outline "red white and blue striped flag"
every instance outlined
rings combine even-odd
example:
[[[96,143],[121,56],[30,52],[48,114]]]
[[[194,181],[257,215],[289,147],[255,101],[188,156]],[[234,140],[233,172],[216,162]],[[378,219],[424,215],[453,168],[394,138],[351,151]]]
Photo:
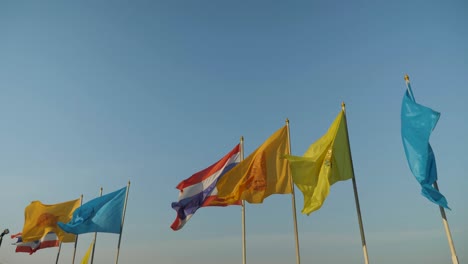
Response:
[[[172,208],[177,211],[177,216],[171,227],[175,231],[181,229],[185,224],[200,207],[213,206],[241,205],[241,201],[237,201],[234,203],[227,203],[222,199],[217,196],[216,183],[224,174],[240,162],[240,146],[239,144],[220,160],[214,164],[207,168],[194,174],[188,178],[179,183],[176,188],[180,190],[178,202],[172,202]]]
[[[59,245],[59,241],[57,236],[54,232],[50,232],[44,236],[39,240],[38,240],[31,242],[23,242],[22,239],[22,233],[18,233],[14,235],[11,235],[11,238],[14,239],[16,238],[18,240],[16,242],[11,244],[17,246],[15,252],[20,252],[32,254],[38,250],[40,249],[52,247],[58,247]]]

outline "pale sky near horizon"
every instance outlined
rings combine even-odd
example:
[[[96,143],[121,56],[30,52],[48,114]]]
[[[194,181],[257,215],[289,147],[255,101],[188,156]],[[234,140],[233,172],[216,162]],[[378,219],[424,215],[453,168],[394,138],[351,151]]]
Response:
[[[169,228],[176,215],[170,204],[179,196],[175,187],[180,181],[220,159],[238,143],[240,136],[245,137],[245,155],[249,154],[290,118],[292,154],[300,155],[325,132],[340,110],[341,101],[346,103],[349,135],[370,261],[379,264],[431,264],[450,263],[450,253],[438,208],[420,194],[420,187],[408,168],[400,136],[400,108],[405,89],[404,74],[409,73],[416,101],[442,113],[431,139],[437,162],[440,188],[452,209],[447,214],[460,263],[468,263],[468,205],[467,201],[468,127],[465,107],[468,96],[468,3],[464,1],[263,1],[0,1],[0,175],[3,187],[0,193],[0,229],[9,228],[12,234],[22,231],[25,207],[34,199],[49,204],[75,199],[83,193],[85,202],[98,196],[100,186],[107,193],[131,184],[119,263],[155,263],[230,264],[241,263],[241,223],[240,206],[201,208],[181,231],[174,232]],[[351,181],[334,184],[324,206],[309,216],[300,214],[303,203],[302,193],[296,189],[297,216],[302,263],[364,263]],[[295,264],[294,235],[290,195],[273,195],[260,205],[246,204],[247,264]],[[0,248],[0,264],[49,263],[55,260],[57,249],[43,249],[32,255],[14,252],[13,240],[6,236]],[[118,235],[98,234],[95,263],[114,263]],[[76,262],[80,262],[92,239],[91,233],[79,237]],[[73,245],[67,244],[63,249],[59,263],[71,263]]]

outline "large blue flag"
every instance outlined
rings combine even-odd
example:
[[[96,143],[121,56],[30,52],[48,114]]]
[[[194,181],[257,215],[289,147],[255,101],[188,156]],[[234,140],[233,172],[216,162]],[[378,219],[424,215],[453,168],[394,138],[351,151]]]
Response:
[[[115,233],[119,234],[121,229],[122,216],[127,187],[121,189],[94,199],[84,204],[73,212],[73,217],[71,221],[65,224],[60,222],[58,224],[61,229],[68,233],[77,234],[81,234],[95,232]]]
[[[437,190],[432,186],[437,180],[437,171],[434,153],[429,143],[429,138],[439,119],[440,113],[420,104],[416,103],[411,88],[408,82],[408,88],[403,98],[401,113],[401,131],[404,149],[409,166],[417,181],[421,184],[422,190],[422,195],[431,201],[445,208],[449,209],[446,198]]]

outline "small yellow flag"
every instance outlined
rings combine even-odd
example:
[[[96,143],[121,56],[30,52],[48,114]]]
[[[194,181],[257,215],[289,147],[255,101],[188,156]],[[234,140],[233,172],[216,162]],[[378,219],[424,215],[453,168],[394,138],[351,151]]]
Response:
[[[25,220],[22,232],[22,236],[23,242],[28,242],[38,240],[50,232],[54,232],[61,242],[74,242],[75,235],[66,233],[58,227],[57,222],[62,222],[66,223],[71,220],[73,211],[80,206],[80,199],[74,200],[58,204],[48,205],[43,204],[39,201],[34,201],[25,208]]]
[[[93,240],[90,245],[88,249],[81,262],[81,264],[88,264],[91,252],[94,244],[94,240]]]
[[[336,182],[350,179],[354,177],[352,167],[345,114],[343,109],[338,115],[330,127],[327,133],[309,147],[303,157],[291,156],[287,156],[290,166],[294,183],[302,191],[304,198],[304,207],[301,213],[309,215],[312,212],[320,209],[329,193],[330,186]]]
[[[250,155],[221,177],[217,184],[218,196],[219,197],[229,202],[234,202],[240,200],[244,200],[250,203],[262,203],[265,198],[273,194],[287,194],[292,192],[291,180],[289,172],[288,163],[284,156],[289,153],[289,144],[286,125],[277,131]]]

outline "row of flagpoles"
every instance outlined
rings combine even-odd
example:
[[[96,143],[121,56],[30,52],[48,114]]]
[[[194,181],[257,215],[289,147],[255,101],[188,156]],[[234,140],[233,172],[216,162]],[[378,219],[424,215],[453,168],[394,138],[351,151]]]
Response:
[[[180,190],[178,201],[171,204],[178,214],[171,228],[179,231],[199,208],[207,206],[219,206],[242,205],[242,261],[246,264],[245,209],[245,201],[253,204],[262,203],[264,199],[273,194],[291,194],[296,250],[296,263],[300,264],[299,242],[296,215],[294,185],[304,194],[304,207],[301,212],[308,215],[314,211],[320,209],[329,193],[330,186],[339,181],[351,179],[352,183],[365,264],[369,263],[367,248],[349,140],[344,102],[342,109],[326,133],[322,137],[312,144],[302,157],[291,156],[289,121],[286,119],[286,125],[277,131],[244,160],[243,148],[244,140],[242,136],[240,143],[224,157],[214,164],[179,183],[176,188]],[[446,198],[438,191],[435,159],[429,141],[429,137],[437,122],[439,114],[431,109],[415,102],[409,81],[409,77],[405,75],[407,90],[403,99],[401,115],[402,135],[403,144],[410,169],[422,187],[422,194],[432,202],[439,205],[452,256],[452,264],[459,264],[451,236],[444,208],[448,208]]]
[[[242,205],[242,263],[246,264],[245,201],[254,204],[262,203],[264,199],[273,194],[291,194],[296,250],[296,263],[300,264],[299,241],[296,214],[294,184],[303,193],[304,199],[303,215],[320,209],[329,193],[330,186],[339,181],[351,179],[352,183],[365,263],[369,263],[368,255],[350,146],[344,102],[342,109],[326,133],[308,148],[303,156],[291,156],[289,121],[286,119],[286,125],[277,131],[244,160],[243,136],[239,144],[218,162],[182,181],[176,188],[180,190],[178,202],[171,203],[178,215],[171,226],[173,230],[180,230],[200,207],[238,205]],[[126,187],[103,196],[100,188],[100,196],[82,205],[82,198],[54,205],[45,205],[38,201],[33,202],[25,208],[25,221],[22,233],[11,236],[18,239],[17,252],[32,252],[42,247],[59,246],[56,263],[58,262],[62,242],[74,242],[73,262],[74,264],[78,234],[94,233],[94,239],[87,252],[83,263],[87,263],[89,256],[93,264],[95,246],[98,232],[119,234],[116,259],[118,264],[121,239],[128,197],[130,181]],[[434,154],[429,142],[429,137],[439,118],[439,113],[425,106],[416,103],[407,74],[406,77],[407,90],[403,99],[401,114],[402,136],[403,144],[410,169],[422,188],[422,195],[439,206],[452,257],[452,264],[459,264],[444,208],[449,209],[446,198],[438,191],[437,174]],[[51,234],[57,238],[51,239]]]
[[[11,238],[16,238],[16,252],[26,252],[31,254],[40,249],[50,247],[58,247],[56,262],[58,264],[62,243],[67,243],[74,242],[74,247],[72,264],[74,264],[79,234],[94,233],[94,238],[83,259],[82,264],[93,263],[95,248],[97,237],[97,233],[110,233],[119,234],[115,263],[118,264],[121,240],[127,204],[130,185],[130,180],[127,186],[116,191],[103,195],[101,186],[99,197],[95,198],[84,204],[83,203],[83,195],[78,199],[51,205],[45,205],[38,201],[34,201],[25,208],[25,220],[22,232],[11,236]]]

